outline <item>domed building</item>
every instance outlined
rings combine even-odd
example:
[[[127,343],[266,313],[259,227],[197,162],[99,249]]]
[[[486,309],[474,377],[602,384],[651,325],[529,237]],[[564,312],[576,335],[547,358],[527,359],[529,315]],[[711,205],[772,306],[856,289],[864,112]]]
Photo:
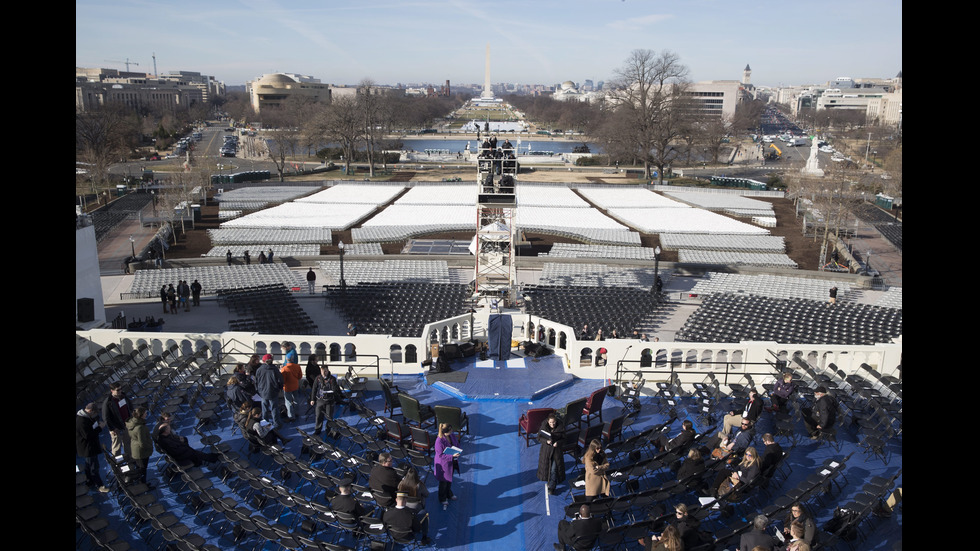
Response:
[[[603,93],[594,91],[584,92],[580,90],[573,81],[567,80],[558,85],[552,97],[556,100],[561,101],[578,101],[589,102]]]
[[[328,84],[321,83],[319,79],[308,76],[288,73],[274,73],[262,75],[257,80],[246,82],[246,90],[255,113],[260,113],[263,107],[279,107],[289,97],[299,96],[319,101],[329,102],[331,98],[331,92]]]

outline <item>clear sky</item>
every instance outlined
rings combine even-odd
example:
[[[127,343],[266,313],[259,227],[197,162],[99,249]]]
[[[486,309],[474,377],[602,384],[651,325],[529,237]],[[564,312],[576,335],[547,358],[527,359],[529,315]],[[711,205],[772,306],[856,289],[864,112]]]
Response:
[[[719,0],[225,0],[76,0],[76,66],[124,69],[128,59],[133,71],[154,73],[154,53],[158,73],[182,70],[205,73],[233,87],[266,73],[283,72],[308,75],[330,84],[355,84],[367,78],[379,83],[483,84],[485,48],[489,42],[491,82],[553,85],[562,81],[609,80],[634,49],[671,50],[689,67],[691,80],[740,80],[745,66],[751,65],[753,85],[762,86],[821,84],[839,77],[894,77],[902,68],[902,0],[843,0],[752,2]]]

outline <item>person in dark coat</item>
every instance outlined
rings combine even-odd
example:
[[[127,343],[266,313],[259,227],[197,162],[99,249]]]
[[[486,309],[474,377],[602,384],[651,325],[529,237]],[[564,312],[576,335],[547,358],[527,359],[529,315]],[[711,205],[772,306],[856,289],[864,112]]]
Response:
[[[101,477],[98,459],[102,452],[99,437],[102,427],[98,418],[99,414],[95,403],[90,403],[76,413],[76,454],[84,460],[84,472],[89,489],[97,489],[105,494],[110,489],[105,486]]]
[[[351,493],[351,488],[349,484],[343,484],[338,486],[338,493],[330,501],[331,510],[349,514],[357,520],[366,513],[365,508],[356,499]]]
[[[393,466],[393,458],[389,452],[382,452],[378,457],[378,464],[371,469],[369,477],[369,487],[373,490],[382,492],[383,497],[376,496],[377,504],[383,507],[390,507],[394,502],[400,478]]]
[[[765,433],[762,439],[765,446],[760,463],[761,472],[766,475],[779,464],[783,457],[783,448],[774,440],[774,436],[770,433]]]
[[[333,420],[335,407],[341,395],[342,391],[336,378],[330,372],[327,365],[323,365],[319,368],[321,373],[314,381],[312,386],[310,398],[310,405],[315,407],[315,416],[314,435],[320,435],[325,419]]]
[[[537,439],[541,445],[539,455],[537,474],[538,479],[547,482],[547,489],[549,493],[554,493],[557,485],[565,480],[566,476],[562,447],[565,439],[564,424],[559,421],[555,413],[551,413],[542,424],[537,434]]]
[[[686,459],[681,465],[677,472],[677,477],[678,481],[691,480],[701,475],[705,472],[706,468],[703,458],[700,452],[697,448],[691,448],[688,452]]]
[[[676,449],[683,450],[693,442],[696,434],[693,428],[693,422],[687,419],[683,421],[680,433],[672,439],[668,439],[666,433],[661,433],[657,442],[659,448],[664,451],[668,451]]]
[[[277,428],[281,426],[279,398],[283,388],[283,377],[280,371],[273,366],[273,357],[269,353],[262,357],[263,362],[254,373],[255,384],[257,393],[261,399],[261,403],[263,417]]]
[[[796,390],[797,385],[793,381],[792,373],[786,372],[774,385],[773,391],[771,395],[772,406],[774,410],[785,411],[789,398]]]
[[[815,402],[812,408],[802,408],[804,422],[811,439],[816,440],[820,432],[834,425],[836,421],[837,409],[837,404],[834,398],[827,394],[827,389],[823,386],[819,386],[814,390]]]
[[[429,523],[428,514],[423,510],[418,510],[407,507],[407,495],[403,493],[398,493],[395,500],[394,506],[387,508],[382,517],[383,522],[387,530],[403,537],[410,535],[413,539],[417,536],[421,536],[421,544],[428,547],[432,543],[428,535]]]
[[[578,551],[591,550],[601,532],[603,525],[601,519],[591,516],[591,510],[589,504],[583,504],[575,518],[571,522],[566,519],[559,520],[558,531],[559,544],[554,545],[556,550],[561,551],[568,546]]]
[[[178,435],[174,432],[169,424],[160,424],[157,439],[157,444],[162,451],[168,455],[176,462],[180,464],[192,463],[196,466],[200,466],[205,462],[216,462],[221,456],[216,453],[206,453],[195,449],[190,446],[186,438]]]
[[[750,551],[756,547],[761,546],[765,549],[775,549],[777,543],[775,539],[766,532],[769,521],[767,516],[760,514],[755,517],[753,521],[753,529],[740,537],[739,551]]]
[[[312,388],[314,382],[321,373],[316,354],[309,354],[304,373],[308,388]]]

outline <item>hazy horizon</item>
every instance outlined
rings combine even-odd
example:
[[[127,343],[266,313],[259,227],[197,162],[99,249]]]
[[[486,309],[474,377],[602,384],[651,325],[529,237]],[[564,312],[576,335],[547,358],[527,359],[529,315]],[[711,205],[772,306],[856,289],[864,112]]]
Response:
[[[490,82],[552,85],[567,81],[609,81],[634,49],[672,50],[689,69],[691,81],[740,80],[746,64],[752,68],[752,84],[772,87],[823,83],[839,78],[894,78],[902,69],[902,2],[880,0],[850,2],[827,0],[818,4],[783,3],[773,8],[737,6],[713,0],[672,3],[649,0],[543,0],[532,2],[509,0],[480,3],[458,0],[397,2],[366,0],[356,3],[335,2],[239,0],[214,5],[178,0],[162,4],[135,0],[110,1],[80,0],[76,1],[76,66],[124,69],[127,60],[131,71],[154,74],[154,54],[157,74],[186,70],[210,75],[230,86],[239,86],[262,75],[279,72],[307,75],[328,84],[353,85],[367,78],[379,84],[438,84],[483,85],[485,49],[490,44]]]

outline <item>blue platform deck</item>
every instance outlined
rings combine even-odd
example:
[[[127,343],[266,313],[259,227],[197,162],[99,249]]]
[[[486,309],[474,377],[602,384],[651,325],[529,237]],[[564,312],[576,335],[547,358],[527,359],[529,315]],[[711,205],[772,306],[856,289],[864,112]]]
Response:
[[[431,387],[453,397],[463,400],[497,400],[520,401],[535,400],[572,383],[576,377],[565,373],[562,360],[556,356],[547,356],[540,358],[529,358],[513,355],[509,360],[480,360],[475,357],[454,361],[451,366],[454,371],[467,374],[465,382],[448,382],[440,381],[431,383]]]
[[[470,433],[462,438],[461,473],[452,485],[458,499],[444,512],[437,499],[437,483],[430,471],[424,475],[429,497],[425,504],[431,524],[432,549],[457,551],[550,550],[556,540],[557,527],[573,497],[567,483],[560,485],[558,495],[547,495],[544,482],[537,480],[538,443],[518,438],[517,421],[526,409],[541,407],[561,408],[569,401],[586,396],[605,385],[601,379],[564,380],[566,374],[551,373],[562,363],[556,358],[542,358],[538,363],[528,359],[525,367],[486,368],[460,363],[453,368],[467,370],[466,384],[429,384],[421,377],[398,377],[395,383],[425,404],[460,406],[468,414]],[[870,456],[858,445],[859,436],[842,429],[839,437],[842,447],[840,451],[805,438],[795,443],[780,441],[789,453],[790,474],[770,491],[772,501],[813,473],[828,459],[839,459],[853,453],[844,472],[847,481],[840,490],[807,505],[821,527],[830,518],[836,505],[847,503],[871,476],[893,476],[902,466],[901,437],[890,443],[885,458]],[[238,544],[232,541],[230,524],[209,510],[195,511],[180,480],[165,481],[157,467],[164,464],[154,454],[149,478],[159,486],[153,492],[180,521],[222,550],[279,549],[280,545],[250,536]],[[230,412],[222,410],[216,424],[208,430],[249,460],[275,483],[308,497],[316,493],[316,486],[296,476],[284,477],[284,470],[267,456],[247,453],[241,434],[231,432]],[[134,549],[158,549],[162,538],[146,524],[135,527],[125,517],[125,496],[116,491],[94,496],[101,514],[110,520],[110,527]],[[875,528],[857,550],[892,550],[902,537],[901,508],[887,518],[871,518],[868,523]],[[256,512],[298,532],[297,515],[273,501]],[[641,412],[627,434],[666,420],[666,415],[655,411],[652,398],[644,398]],[[222,481],[220,473],[206,466],[205,475],[228,496],[239,496],[243,503],[248,502],[241,488]],[[201,440],[195,431],[193,410],[179,414],[176,427],[196,446]],[[713,520],[704,527],[713,533],[756,513],[756,509],[739,509],[735,517]],[[286,435],[295,436],[297,428],[312,432],[313,419],[303,407],[301,420],[284,428]],[[683,418],[692,418],[698,431],[707,429],[696,421],[696,406],[693,402],[680,409],[672,433]],[[607,397],[603,413],[606,421],[623,412],[620,401]],[[370,428],[365,420],[342,410],[343,419],[365,431]],[[370,393],[365,404],[380,412],[384,403],[380,393]],[[661,484],[672,476],[669,472],[650,475],[644,486]],[[767,413],[760,421],[759,433],[773,430],[772,415]],[[77,549],[94,549],[76,527]],[[568,479],[573,479],[581,471],[567,455]],[[295,437],[286,449],[299,456],[301,439]],[[316,537],[334,540],[329,528],[322,528]],[[680,501],[697,504],[697,495],[679,496]],[[357,543],[348,536],[339,536],[340,541],[352,546]],[[641,549],[635,541],[625,543],[624,549]],[[626,492],[623,488],[614,487],[614,492]],[[366,549],[363,539],[357,548]]]

